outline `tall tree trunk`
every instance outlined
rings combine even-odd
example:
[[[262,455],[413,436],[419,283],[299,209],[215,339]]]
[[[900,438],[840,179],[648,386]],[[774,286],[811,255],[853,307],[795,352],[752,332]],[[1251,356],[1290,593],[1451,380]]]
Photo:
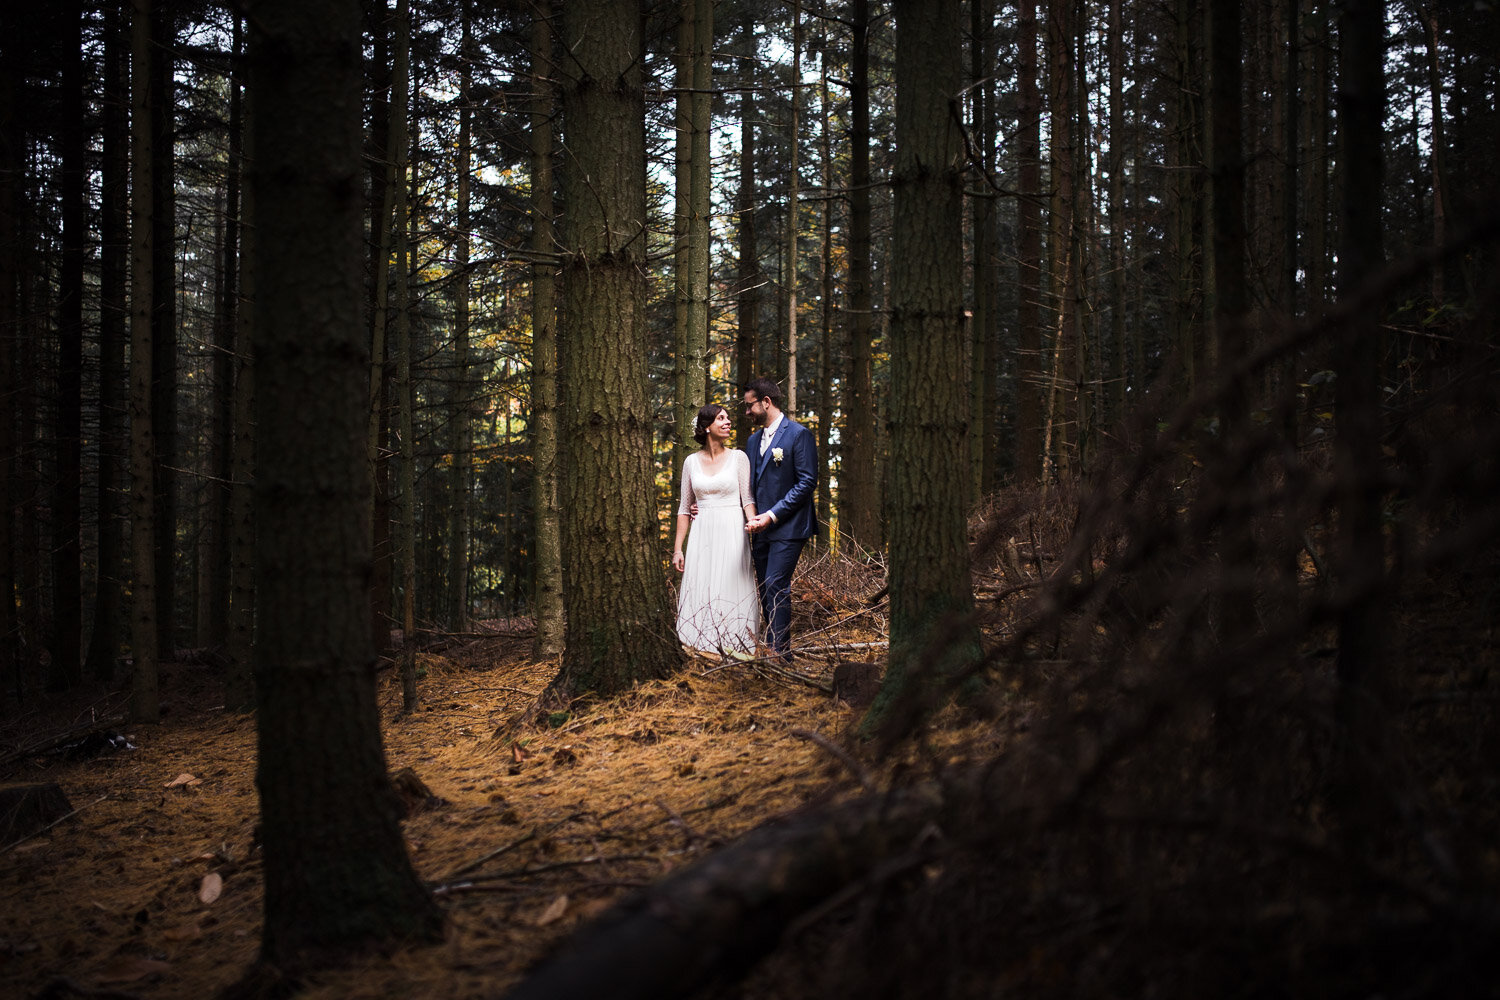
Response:
[[[819,532],[829,531],[828,543],[835,544],[831,516],[833,510],[830,471],[835,404],[833,392],[833,331],[835,272],[833,232],[833,163],[829,82],[830,56],[825,22],[821,47],[819,93],[819,131],[820,173],[823,195],[821,206],[820,303],[818,368],[817,425],[818,468],[817,501],[819,512]]]
[[[390,385],[397,409],[397,471],[396,562],[400,570],[401,671],[404,711],[411,712],[416,708],[415,631],[417,577],[415,449],[414,445],[410,289],[413,235],[416,225],[411,209],[412,193],[418,191],[416,153],[418,149],[417,130],[412,127],[409,147],[395,149],[396,234],[395,281],[395,373]],[[407,0],[397,0],[397,61],[403,65],[409,57],[410,14]],[[393,106],[392,114],[405,118],[410,111],[404,104]]]
[[[710,159],[709,138],[712,78],[713,7],[710,0],[681,0],[676,83],[676,254],[674,263],[676,296],[676,396],[671,496],[677,496],[683,460],[696,446],[690,433],[698,407],[708,400],[708,294],[710,247]]]
[[[386,941],[435,941],[441,934],[443,916],[411,869],[398,821],[398,800],[387,791],[365,592],[370,563],[366,460],[367,344],[358,306],[362,298],[360,6],[355,0],[259,0],[254,7],[251,57],[256,160],[252,178],[257,208],[256,268],[262,293],[255,309],[258,455],[256,482],[259,624],[255,655],[259,741],[258,770],[265,891],[261,965],[286,976]]]
[[[448,627],[458,632],[467,631],[469,614],[469,498],[472,473],[473,436],[471,418],[473,403],[469,377],[470,299],[470,210],[472,66],[476,53],[471,34],[471,12],[468,0],[461,5],[462,35],[460,58],[460,121],[458,145],[456,272],[454,335],[454,361],[456,381],[452,409],[453,439],[453,482],[448,577],[452,589]]]
[[[406,147],[406,115],[409,69],[408,45],[400,44],[394,66],[387,68],[386,56],[393,17],[385,0],[378,0],[370,13],[374,55],[368,66],[377,75],[371,89],[371,217],[369,250],[371,267],[369,407],[367,433],[367,462],[369,471],[373,554],[370,587],[370,627],[377,652],[389,647],[392,619],[393,562],[390,507],[390,463],[388,458],[387,337],[390,311],[389,292],[396,173],[397,152]],[[405,40],[405,21],[398,22],[397,29]]]
[[[20,182],[24,167],[24,138],[20,115],[25,76],[20,50],[23,44],[17,8],[7,7],[0,14],[0,686],[14,693],[18,703],[23,699],[24,685],[18,593],[16,515],[19,505],[20,462],[18,429],[20,409],[17,363],[21,339],[20,276]]]
[[[798,264],[800,177],[800,122],[802,41],[801,0],[792,0],[793,42],[791,58],[788,187],[783,275],[787,304],[786,362],[783,405],[788,413],[797,416],[798,348]]]
[[[1201,82],[1195,72],[1198,60],[1194,37],[1197,18],[1194,0],[1176,0],[1173,28],[1173,63],[1177,86],[1170,112],[1169,167],[1173,176],[1169,197],[1174,288],[1170,303],[1169,324],[1172,348],[1181,371],[1181,385],[1189,392],[1196,383],[1202,350],[1198,312],[1201,302],[1200,211],[1201,183],[1197,175],[1202,161],[1196,151],[1200,148],[1198,95]]]
[[[1212,273],[1213,328],[1219,369],[1213,376],[1223,384],[1228,373],[1251,351],[1247,278],[1246,168],[1242,130],[1243,111],[1241,6],[1238,0],[1210,0],[1206,17],[1210,83],[1209,94],[1210,143],[1209,147],[1210,207],[1214,267]],[[1216,506],[1243,486],[1243,471],[1235,452],[1243,445],[1249,422],[1250,394],[1246,379],[1232,377],[1221,388],[1219,440],[1223,447],[1210,464],[1210,480],[1214,488],[1205,502]],[[1245,642],[1255,626],[1255,592],[1225,589],[1219,602],[1220,621],[1216,632],[1224,645]],[[1239,520],[1225,523],[1218,537],[1218,561],[1228,575],[1254,569],[1255,545],[1248,525]],[[1227,705],[1217,718],[1227,734],[1240,734],[1235,710]]]
[[[124,423],[121,416],[125,342],[128,336],[129,228],[129,150],[128,143],[129,71],[125,48],[129,44],[127,20],[119,4],[110,4],[105,13],[101,179],[100,236],[100,287],[97,511],[97,569],[93,628],[85,664],[88,675],[100,680],[112,680],[120,642],[120,608],[123,561],[120,506],[116,497],[121,485],[121,452],[124,441]]]
[[[1338,131],[1343,197],[1340,206],[1338,274],[1340,296],[1352,296],[1383,263],[1381,214],[1383,170],[1382,129],[1385,106],[1384,77],[1384,0],[1349,0],[1339,18]],[[1336,418],[1341,494],[1339,517],[1342,582],[1349,588],[1368,587],[1384,574],[1384,542],[1381,529],[1383,492],[1377,485],[1381,478],[1379,362],[1382,342],[1379,309],[1367,309],[1355,317],[1341,342],[1336,363]],[[1338,677],[1356,702],[1382,685],[1380,602],[1373,597],[1352,601],[1339,617]]]
[[[998,239],[993,198],[981,195],[971,200],[974,287],[972,316],[971,383],[972,398],[969,434],[972,497],[979,498],[993,490],[996,478],[997,432],[997,387],[1001,349],[998,318]],[[986,177],[994,176],[996,122],[993,105],[993,0],[975,0],[971,5],[972,134],[979,145],[979,163]]]
[[[1041,340],[1042,197],[1040,128],[1041,106],[1038,82],[1038,38],[1035,0],[1018,0],[1017,109],[1018,122],[1017,149],[1018,180],[1021,193],[1017,205],[1017,335],[1016,390],[1017,402],[1014,463],[1015,477],[1023,484],[1037,481],[1042,469]]]
[[[1087,0],[1077,0],[1072,10],[1072,25],[1075,108],[1071,152],[1074,202],[1069,252],[1071,256],[1069,297],[1073,331],[1067,343],[1070,357],[1065,372],[1071,383],[1069,394],[1072,400],[1077,472],[1082,475],[1089,467],[1095,445],[1098,378],[1094,370],[1098,353],[1094,345],[1093,302],[1096,296],[1093,251],[1099,240],[1094,194],[1095,189],[1093,163],[1100,162],[1094,144],[1094,130],[1091,120],[1088,46],[1093,38],[1093,29],[1087,14]]]
[[[1313,0],[1297,0],[1304,5],[1303,32],[1303,61],[1304,126],[1301,131],[1308,148],[1301,158],[1309,165],[1304,177],[1303,201],[1306,215],[1306,251],[1302,256],[1306,271],[1305,285],[1307,312],[1313,316],[1321,315],[1327,302],[1328,290],[1328,203],[1330,155],[1329,144],[1330,40],[1328,19],[1320,13],[1314,17]]]
[[[133,0],[131,48],[132,120],[139,125],[132,129],[131,314],[130,413],[131,463],[132,674],[131,715],[134,720],[153,723],[159,718],[157,597],[156,592],[155,499],[153,402],[154,314],[154,242],[158,228],[154,221],[156,184],[154,178],[153,129],[145,126],[158,99],[153,89],[157,78],[152,66],[152,0]]]
[[[240,207],[244,235],[241,246],[239,292],[240,299],[235,310],[233,400],[231,451],[230,532],[228,540],[228,559],[230,567],[229,615],[226,641],[225,704],[228,711],[251,711],[255,702],[252,661],[256,598],[254,496],[255,459],[254,314],[256,295],[256,216],[253,185],[243,186]],[[247,92],[241,98],[240,170],[243,176],[254,170],[253,93]]]
[[[873,307],[872,235],[870,161],[869,0],[851,0],[851,126],[849,135],[850,183],[849,265],[847,330],[849,367],[845,378],[843,443],[839,474],[840,530],[860,548],[877,553],[883,546],[883,528],[877,464],[877,427],[872,379]]]
[[[572,53],[562,91],[565,133],[572,156],[564,176],[564,294],[562,439],[567,447],[562,512],[567,641],[560,672],[549,687],[549,697],[563,704],[586,691],[605,696],[645,679],[665,676],[681,662],[670,614],[657,522],[647,370],[644,94],[642,76],[643,41],[640,3],[575,0],[564,9],[565,51]]]
[[[978,654],[978,636],[971,621],[972,589],[966,528],[968,469],[953,456],[965,446],[968,421],[968,387],[952,373],[967,370],[968,347],[963,312],[962,208],[964,149],[959,129],[959,66],[952,56],[961,44],[958,0],[896,0],[896,123],[891,308],[892,385],[889,542],[890,657],[881,692],[865,724],[879,727],[892,703],[915,688],[935,687],[940,674],[957,668]]]
[[[225,204],[219,296],[215,321],[216,349],[212,361],[213,410],[209,440],[212,476],[205,485],[210,499],[206,532],[210,538],[205,573],[207,584],[206,614],[200,620],[200,643],[221,648],[228,640],[231,576],[230,540],[232,535],[233,445],[235,398],[234,384],[241,228],[242,114],[240,78],[240,22],[236,16],[232,40],[232,69],[229,81],[230,112]]]
[[[533,348],[531,429],[534,468],[535,552],[535,606],[536,632],[532,655],[540,661],[560,656],[564,646],[565,622],[562,585],[563,569],[559,513],[558,363],[554,213],[553,148],[553,117],[557,109],[552,51],[555,5],[548,0],[533,3],[530,58],[533,99],[531,111],[531,248],[535,256],[531,268]]]
[[[1109,103],[1109,192],[1108,196],[1110,345],[1112,361],[1111,392],[1105,394],[1109,404],[1106,412],[1100,414],[1100,423],[1110,425],[1124,416],[1127,397],[1127,337],[1126,223],[1124,163],[1126,158],[1125,112],[1123,90],[1124,69],[1123,10],[1125,0],[1110,0],[1107,44]]]
[[[1446,239],[1447,189],[1446,148],[1448,144],[1444,119],[1440,57],[1439,24],[1434,8],[1421,0],[1410,0],[1424,27],[1427,50],[1427,79],[1431,114],[1430,161],[1432,188],[1432,221],[1434,246],[1442,246]],[[1432,296],[1435,303],[1441,305],[1445,299],[1445,265],[1440,263],[1433,268],[1431,283]]]
[[[61,97],[64,112],[60,126],[61,169],[62,265],[59,277],[58,357],[53,436],[56,456],[51,503],[52,635],[48,687],[54,691],[73,687],[82,680],[81,633],[82,629],[81,520],[83,299],[86,247],[85,130],[81,4],[73,0],[70,15],[61,20],[69,27],[59,41],[63,55]]]
[[[758,198],[755,161],[756,153],[756,106],[754,97],[757,74],[757,27],[754,18],[747,16],[741,29],[741,97],[740,171],[737,212],[738,220],[738,285],[736,310],[738,321],[735,354],[736,383],[740,387],[761,373],[757,370],[760,336],[760,287],[762,280],[760,268],[756,217]],[[739,442],[743,445],[751,432],[747,414],[740,410],[737,424]]]
[[[175,646],[177,523],[178,408],[177,403],[178,376],[175,243],[175,101],[174,64],[176,0],[154,0],[151,9],[150,65],[153,101],[150,110],[153,199],[151,220],[153,225],[152,364],[152,413],[156,584],[158,648],[169,655]]]
[[[1048,7],[1047,38],[1050,119],[1052,123],[1048,156],[1052,188],[1049,241],[1050,283],[1055,300],[1053,311],[1052,348],[1046,376],[1048,387],[1042,454],[1044,481],[1071,475],[1077,442],[1080,393],[1074,370],[1080,351],[1078,301],[1080,255],[1077,236],[1076,154],[1075,91],[1076,26],[1074,0],[1060,0]]]

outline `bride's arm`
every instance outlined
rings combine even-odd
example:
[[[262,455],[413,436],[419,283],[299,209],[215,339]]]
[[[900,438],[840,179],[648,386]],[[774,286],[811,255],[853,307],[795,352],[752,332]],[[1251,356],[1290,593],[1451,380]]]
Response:
[[[691,507],[695,501],[695,495],[692,487],[688,461],[684,460],[681,478],[680,500],[672,559],[672,564],[677,571],[682,572],[685,566],[684,545],[691,519]]]
[[[742,505],[747,521],[756,517],[757,513],[755,502],[750,490],[750,465],[748,456],[744,451],[736,450],[734,454],[736,455],[739,492]]]

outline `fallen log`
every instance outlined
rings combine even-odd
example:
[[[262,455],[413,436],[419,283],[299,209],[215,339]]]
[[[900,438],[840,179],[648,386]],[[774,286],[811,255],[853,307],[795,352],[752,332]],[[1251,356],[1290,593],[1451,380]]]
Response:
[[[508,1000],[565,1000],[609,996],[615,1000],[658,1000],[689,995],[717,978],[738,976],[776,947],[787,928],[859,881],[889,867],[893,858],[911,854],[943,812],[943,795],[935,784],[924,784],[887,796],[865,796],[757,828],[709,857],[629,897],[580,931],[506,996]]]

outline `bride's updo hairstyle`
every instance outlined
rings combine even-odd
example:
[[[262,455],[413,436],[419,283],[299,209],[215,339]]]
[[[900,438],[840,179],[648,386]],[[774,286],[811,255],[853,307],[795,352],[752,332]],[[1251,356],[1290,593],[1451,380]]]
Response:
[[[717,404],[710,403],[701,407],[697,414],[693,436],[700,446],[706,446],[708,434],[708,429],[720,413],[725,412],[725,408]]]

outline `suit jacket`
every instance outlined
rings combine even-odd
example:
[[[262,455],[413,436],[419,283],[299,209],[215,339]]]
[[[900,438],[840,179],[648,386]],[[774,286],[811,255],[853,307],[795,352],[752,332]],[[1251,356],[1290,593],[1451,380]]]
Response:
[[[813,537],[816,530],[814,502],[818,471],[816,446],[813,434],[804,426],[784,415],[764,455],[759,451],[764,428],[752,434],[746,446],[751,465],[751,489],[758,513],[772,513],[776,521],[761,534],[769,540]],[[782,457],[779,464],[774,457],[779,448]]]

